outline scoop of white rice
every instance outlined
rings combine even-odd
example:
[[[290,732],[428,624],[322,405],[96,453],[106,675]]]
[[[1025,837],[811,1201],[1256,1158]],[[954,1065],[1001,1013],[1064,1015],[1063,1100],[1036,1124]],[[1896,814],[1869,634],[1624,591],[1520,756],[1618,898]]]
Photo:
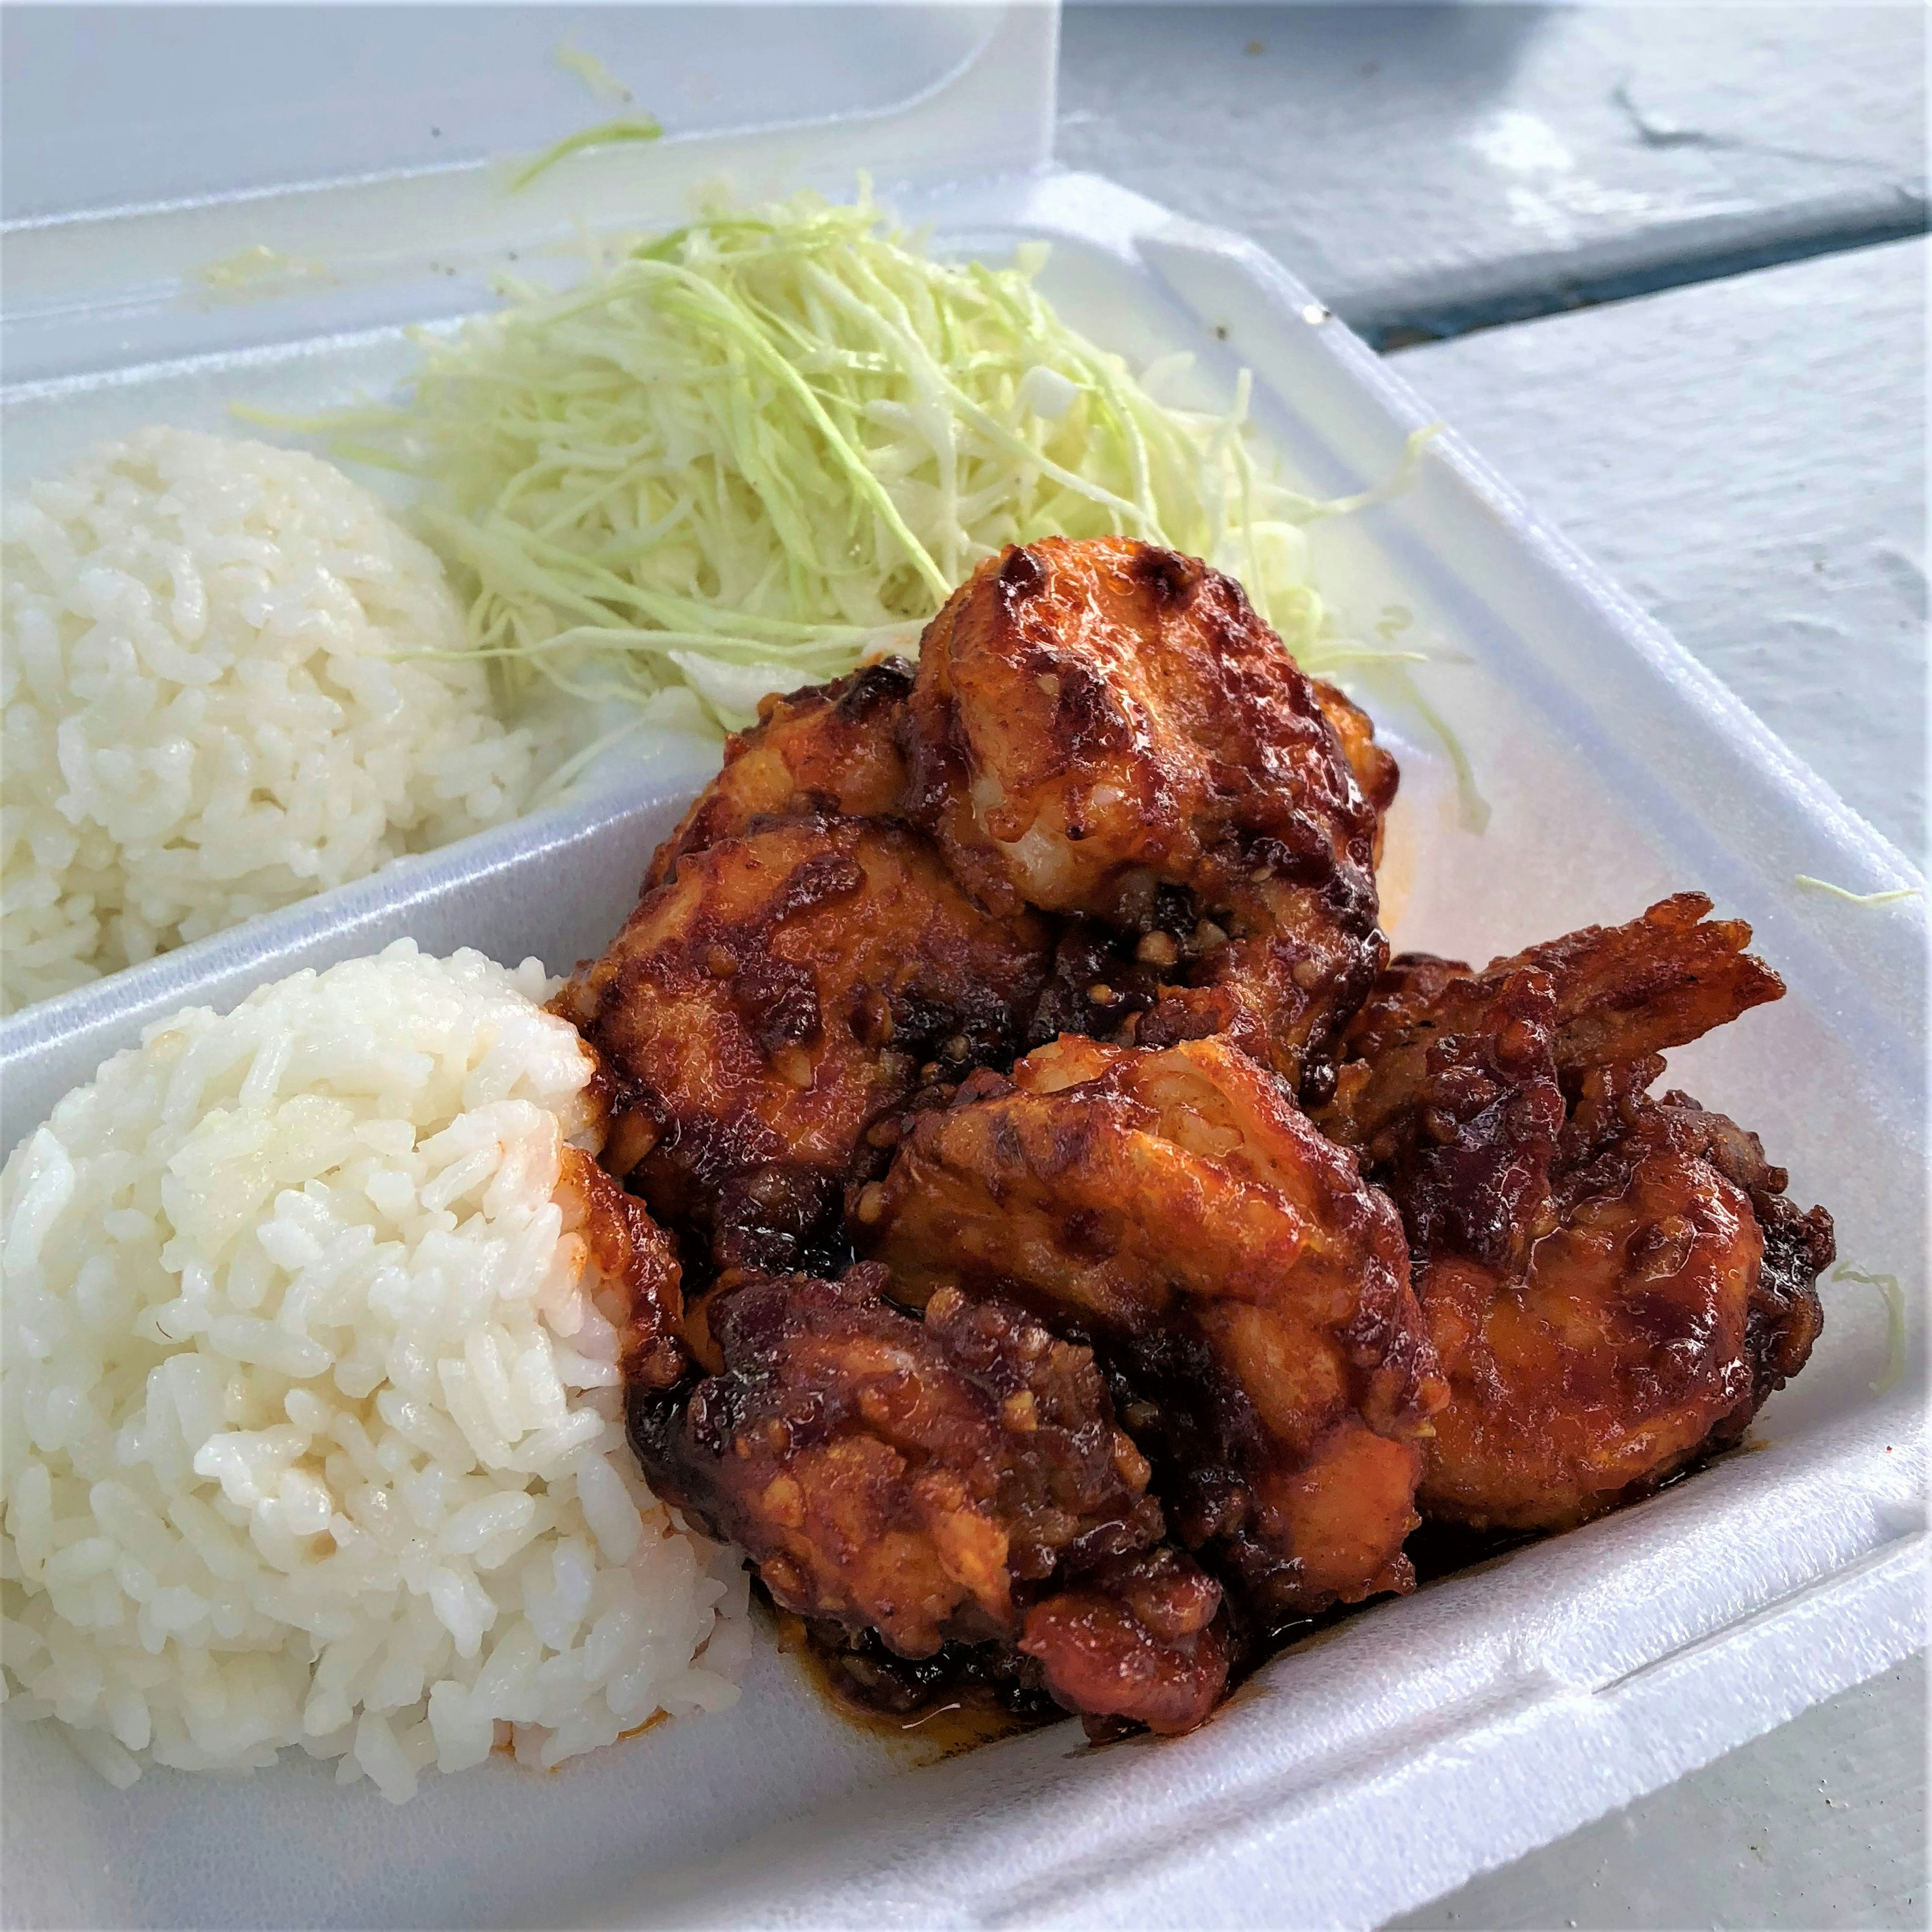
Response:
[[[532,747],[496,720],[481,664],[393,655],[464,646],[464,620],[437,562],[362,489],[316,457],[183,430],[156,427],[98,449],[4,509],[4,650],[0,650],[0,740],[1,1012],[44,998],[514,814],[530,786]]]
[[[67,1098],[0,1173],[0,1656],[14,1714],[57,1718],[105,1776],[130,1783],[145,1760],[191,1770],[266,1766],[294,1744],[403,1801],[428,1766],[458,1771],[510,1742],[520,1761],[546,1768],[650,1720],[729,1704],[747,1646],[745,1582],[736,1561],[674,1520],[649,1494],[624,1443],[620,1356],[634,1291],[669,1254],[611,1206],[622,1197],[581,1150],[602,1133],[590,1058],[572,1028],[536,1005],[548,988],[535,961],[512,973],[469,951],[440,962],[400,941],[381,955],[265,988],[226,1018],[194,1009],[156,1027]]]

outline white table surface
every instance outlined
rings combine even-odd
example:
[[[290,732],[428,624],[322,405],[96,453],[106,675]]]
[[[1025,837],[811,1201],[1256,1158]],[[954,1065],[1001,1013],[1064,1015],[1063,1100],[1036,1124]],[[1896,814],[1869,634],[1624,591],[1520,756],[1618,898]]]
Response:
[[[1925,292],[1929,248],[1923,239],[1854,250],[1402,352],[1403,374],[1538,508],[1603,564],[1878,828],[1919,856],[1926,837]],[[1921,1926],[1927,1922],[1925,1670],[1923,1658],[1852,1690],[1620,1814],[1490,1874],[1396,1923],[1416,1927]]]
[[[1916,5],[1436,5],[1070,7],[1064,17],[1057,153],[1066,164],[1105,173],[1157,200],[1248,234],[1277,254],[1364,333],[1449,320],[1541,314],[1591,291],[1676,280],[1686,258],[1785,257],[1859,236],[1910,232],[1925,220],[1924,22]]]
[[[1925,242],[1886,238],[1924,223],[1925,19],[1916,8],[1072,8],[1064,23],[1058,152],[1192,215],[1246,231],[1273,250],[1354,325],[1390,342],[1513,315],[1534,316],[1402,351],[1401,371],[1534,506],[1606,567],[1877,827],[1921,861],[1926,836]],[[1925,1672],[1922,1658],[1849,1692],[1670,1788],[1398,1921],[1402,1926],[1920,1926],[1927,1922]],[[1580,292],[1664,290],[1564,314]],[[1812,258],[1738,273],[1758,256]]]
[[[1515,1928],[1712,1927],[1822,1928],[1924,1926],[1928,1921],[1925,1738],[1926,1661],[1922,1653],[1676,1784],[1390,1924],[1391,1932],[1515,1932]]]
[[[1928,244],[1921,238],[1852,250],[1405,350],[1394,364],[1498,471],[1714,671],[1871,824],[1916,857],[1927,834],[1924,332]]]
[[[1924,836],[1922,242],[1894,240],[1924,219],[1924,16],[1916,6],[1557,8],[1444,5],[1424,8],[1072,9],[1065,22],[1058,152],[1190,214],[1253,234],[1356,324],[1388,340],[1528,316],[1401,355],[1404,372],[1533,502],[1608,566],[1881,830],[1916,846]],[[1480,1879],[1401,1922],[1417,1926],[1922,1924],[1926,1921],[1923,1660],[1860,1687],[1625,1811]],[[1556,316],[1580,298],[1649,287],[1668,292]],[[1744,275],[1745,262],[1803,255],[1815,259]]]

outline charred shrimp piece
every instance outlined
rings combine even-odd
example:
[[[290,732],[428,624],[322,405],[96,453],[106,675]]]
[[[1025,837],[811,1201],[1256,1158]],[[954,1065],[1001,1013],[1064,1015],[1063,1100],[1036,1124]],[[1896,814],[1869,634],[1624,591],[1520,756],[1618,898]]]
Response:
[[[1017,1648],[1041,1666],[1046,1688],[1061,1706],[1087,1717],[1090,1734],[1106,1736],[1110,1720],[1145,1726],[1158,1734],[1175,1735],[1194,1729],[1212,1712],[1225,1687],[1231,1660],[1219,1586],[1193,1562],[1171,1548],[1160,1547],[1109,1558],[1028,1610]]]
[[[1300,918],[1294,891],[1264,882],[1254,888],[1249,908],[1223,914],[1234,932],[1211,936],[1184,983],[1165,988],[1130,1035],[1135,1042],[1156,1048],[1195,1039],[1222,1037],[1290,1080],[1303,1105],[1317,1106],[1331,1094],[1341,1040],[1349,1018],[1372,987],[1388,952],[1378,930],[1359,942],[1340,925],[1329,926]]]
[[[682,1340],[685,1317],[681,1268],[671,1238],[652,1220],[643,1202],[626,1192],[586,1152],[567,1144],[562,1150],[562,1170],[555,1197],[562,1214],[562,1248],[574,1266],[578,1282],[601,1302],[620,1336],[620,1364],[626,1386],[649,1390],[667,1388],[679,1381],[688,1359]]]
[[[1188,932],[1202,922],[1249,950],[1247,1002],[1180,1000],[1162,1022],[1167,1039],[1216,1030],[1231,1014],[1285,1077],[1322,1091],[1327,1057],[1383,960],[1372,868],[1382,808],[1394,794],[1394,763],[1372,746],[1366,718],[1331,688],[1318,691],[1231,580],[1193,560],[1124,538],[1013,546],[982,566],[927,628],[910,702],[911,816],[934,833],[956,873],[984,904],[1084,915],[1137,936],[1160,933],[1162,889],[1186,896]],[[1217,986],[1228,977],[1232,956],[1209,971]],[[1190,977],[1191,963],[1175,958],[1176,980]]]
[[[1333,730],[1363,797],[1376,814],[1371,860],[1377,868],[1382,862],[1386,816],[1393,805],[1399,788],[1400,770],[1394,756],[1376,741],[1372,718],[1334,684],[1318,677],[1310,680],[1315,700]]]
[[[1358,1018],[1327,1129],[1362,1152],[1370,1174],[1400,1206],[1411,1245],[1418,1294],[1452,1394],[1429,1447],[1420,1500],[1425,1514],[1490,1529],[1560,1529],[1648,1492],[1693,1460],[1738,1439],[1763,1400],[1803,1364],[1822,1322],[1814,1280],[1833,1253],[1830,1218],[1819,1208],[1799,1214],[1754,1137],[1675,1094],[1659,1103],[1646,1092],[1664,1068],[1658,1050],[1686,1042],[1783,991],[1774,975],[1744,951],[1750,930],[1736,922],[1701,923],[1708,900],[1682,894],[1622,928],[1593,928],[1494,963],[1483,974],[1436,958],[1397,961]]]
[[[1634,1060],[1696,1040],[1755,1006],[1783,997],[1778,976],[1747,950],[1750,928],[1741,921],[1708,921],[1712,902],[1702,894],[1680,893],[1650,907],[1640,918],[1620,927],[1591,927],[1493,962],[1479,975],[1463,963],[1406,955],[1380,979],[1348,1029],[1346,1069],[1322,1124],[1337,1138],[1372,1150],[1381,1134],[1398,1118],[1414,1118],[1433,1045],[1441,1035],[1468,1034],[1494,1020],[1496,988],[1512,976],[1534,975],[1548,988],[1548,1061],[1558,1074],[1575,1076],[1593,1067]]]
[[[923,1086],[954,1082],[982,1060],[1008,1058],[1046,975],[1049,940],[1030,915],[988,916],[962,893],[928,842],[907,830],[866,820],[799,819],[770,825],[683,855],[666,881],[648,890],[604,958],[579,971],[556,1002],[601,1053],[614,1093],[606,1166],[633,1180],[661,1218],[701,1230],[717,1268],[790,1266],[837,1202],[855,1160],[885,1161],[866,1136]]]
[[[835,682],[762,700],[757,725],[727,739],[723,766],[653,857],[645,883],[646,890],[666,880],[682,856],[744,834],[762,820],[802,818],[890,818],[899,814],[908,780],[900,742],[914,674],[903,658],[890,658]]]
[[[1064,1033],[1106,1040],[1128,1036],[1144,1014],[1161,999],[1179,963],[1186,956],[1181,937],[1192,922],[1184,894],[1168,893],[1165,920],[1143,934],[1124,932],[1094,920],[1074,915],[1062,920],[1047,980],[1027,1026],[1024,1043],[1028,1049],[1051,1043]]]
[[[1294,1106],[1278,1078],[1223,1041],[1198,1041],[1158,1053],[1067,1038],[1025,1058],[1008,1081],[983,1072],[964,1084],[953,1106],[916,1120],[885,1181],[859,1191],[850,1217],[857,1238],[892,1265],[899,1293],[914,1298],[955,1287],[1016,1295],[1060,1333],[1089,1336],[1115,1382],[1122,1421],[1150,1456],[1173,1534],[1268,1617],[1302,1613],[1413,1584],[1401,1544],[1418,1520],[1412,1507],[1427,1418],[1444,1398],[1408,1279],[1408,1256],[1394,1210]]]
[[[1105,1386],[1088,1350],[1057,1340],[1015,1307],[940,1293],[917,1319],[886,1303],[886,1270],[870,1264],[833,1282],[802,1276],[753,1279],[718,1291],[708,1309],[710,1335],[723,1366],[678,1402],[660,1395],[633,1400],[632,1437],[655,1486],[749,1551],[775,1600],[805,1616],[872,1629],[899,1657],[932,1658],[945,1642],[1015,1643],[1041,1664],[1048,1688],[1066,1708],[1174,1730],[1199,1722],[1219,1695],[1226,1673],[1226,1648],[1213,1633],[1219,1590],[1182,1558],[1150,1553],[1163,1528],[1143,1458],[1115,1425]]]
[[[1753,1370],[1750,1415],[1804,1367],[1823,1324],[1816,1281],[1837,1258],[1832,1218],[1821,1205],[1801,1211],[1788,1197],[1789,1172],[1767,1161],[1760,1139],[1722,1114],[1706,1111],[1690,1095],[1674,1090],[1666,1094],[1659,1106],[1682,1144],[1746,1195],[1757,1223],[1764,1250],[1746,1315],[1746,1354]],[[1741,1434],[1748,1416],[1732,1432]]]

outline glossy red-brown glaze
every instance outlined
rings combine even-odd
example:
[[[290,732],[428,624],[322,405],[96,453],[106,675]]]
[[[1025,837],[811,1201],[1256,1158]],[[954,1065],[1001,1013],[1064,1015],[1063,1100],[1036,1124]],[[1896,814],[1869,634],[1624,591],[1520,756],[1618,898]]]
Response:
[[[1030,915],[989,916],[962,892],[928,841],[908,830],[867,820],[801,819],[775,823],[682,855],[665,883],[650,890],[604,956],[576,975],[556,1001],[602,1053],[616,1092],[607,1162],[634,1180],[661,1216],[706,1230],[719,1266],[790,1264],[838,1194],[873,1124],[926,1084],[1010,1053],[1046,976],[1048,937]]]
[[[1412,1506],[1424,1425],[1443,1396],[1408,1280],[1408,1256],[1396,1214],[1294,1107],[1275,1076],[1221,1041],[1199,1041],[1159,1053],[1066,1038],[1026,1057],[1007,1082],[986,1072],[968,1079],[951,1108],[914,1122],[886,1181],[861,1192],[852,1213],[857,1238],[891,1263],[900,1292],[915,1298],[945,1286],[1018,1294],[1056,1325],[1090,1335],[1120,1385],[1126,1425],[1155,1460],[1174,1533],[1271,1615],[1312,1611],[1410,1582],[1400,1544],[1417,1521]]]
[[[668,878],[680,856],[745,833],[762,820],[812,817],[892,818],[903,806],[908,779],[901,745],[913,671],[902,658],[865,668],[838,681],[762,700],[756,725],[727,739],[722,767],[655,854],[644,883],[647,890]]]
[[[1822,1322],[1814,1280],[1833,1252],[1830,1220],[1820,1208],[1800,1214],[1755,1138],[1678,1095],[1650,1098],[1664,1048],[1693,1039],[1782,991],[1775,976],[1745,952],[1750,928],[1737,922],[1702,923],[1710,902],[1686,893],[1622,927],[1589,929],[1492,963],[1484,972],[1433,958],[1397,961],[1357,1019],[1325,1127],[1361,1150],[1370,1173],[1400,1205],[1412,1249],[1415,1284],[1451,1394],[1429,1447],[1420,1500],[1429,1515],[1490,1530],[1562,1528],[1649,1492],[1688,1463],[1738,1438],[1765,1399],[1802,1366]]]
[[[1394,761],[1371,748],[1365,717],[1333,690],[1318,691],[1232,580],[1192,559],[1126,538],[1047,539],[989,558],[928,628],[911,700],[911,813],[935,834],[956,874],[985,904],[1088,914],[1138,932],[1153,929],[1160,887],[1190,894],[1196,914],[1250,947],[1242,982],[1261,988],[1242,1000],[1178,1000],[1162,1036],[1172,1040],[1222,1030],[1234,1009],[1272,1064],[1294,1082],[1320,1078],[1338,1034],[1382,962],[1372,865],[1380,818],[1332,718],[1339,718],[1380,802],[1394,794]],[[1229,984],[1233,955],[1214,970],[1216,986]]]
[[[933,1656],[944,1642],[1015,1642],[1044,1662],[1047,1687],[1071,1707],[1177,1730],[1207,1714],[1226,1676],[1226,1654],[1202,1634],[1219,1607],[1219,1589],[1183,1557],[1152,1550],[1163,1531],[1160,1507],[1146,1492],[1148,1465],[1115,1423],[1106,1387],[1088,1350],[1058,1340],[1017,1309],[943,1292],[917,1319],[886,1302],[886,1270],[870,1264],[834,1282],[799,1276],[752,1279],[717,1292],[709,1316],[723,1371],[698,1383],[681,1406],[633,1403],[632,1435],[656,1486],[750,1551],[774,1600],[801,1615],[874,1630],[892,1652],[911,1659]],[[1103,1638],[1085,1642],[1068,1621],[1075,1603],[1110,1621],[1114,1661],[1105,1706],[1078,1700],[1079,1690],[1106,1674]],[[1036,1630],[1040,1606],[1060,1605]]]

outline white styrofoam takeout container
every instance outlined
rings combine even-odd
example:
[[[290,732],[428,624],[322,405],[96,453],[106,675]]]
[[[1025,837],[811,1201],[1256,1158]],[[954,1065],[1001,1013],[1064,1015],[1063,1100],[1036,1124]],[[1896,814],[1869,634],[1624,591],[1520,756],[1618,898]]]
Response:
[[[1273,1662],[1195,1736],[1088,1749],[1070,1723],[929,1766],[918,1736],[887,1742],[832,1716],[767,1642],[730,1713],[669,1726],[540,1779],[497,1762],[394,1810],[304,1759],[236,1782],[154,1772],[124,1794],[99,1783],[47,1729],[0,1721],[0,1908],[8,1925],[1370,1924],[1664,1784],[1923,1642],[1926,928],[1922,902],[1864,910],[1792,890],[1798,872],[1868,891],[1919,875],[1449,435],[1398,500],[1315,533],[1319,580],[1364,632],[1401,624],[1440,654],[1418,676],[1468,752],[1490,816],[1475,832],[1426,723],[1370,681],[1359,688],[1404,759],[1389,873],[1395,943],[1480,958],[1695,886],[1751,921],[1790,995],[1673,1058],[1672,1077],[1760,1132],[1800,1199],[1832,1206],[1845,1258],[1905,1282],[1910,1323],[1903,1373],[1888,1389],[1885,1310],[1862,1288],[1826,1286],[1827,1330],[1804,1376],[1768,1407],[1744,1451],[1620,1515],[1377,1606]],[[398,326],[478,308],[489,266],[592,225],[676,219],[693,186],[725,170],[746,195],[844,185],[866,165],[946,250],[999,256],[1030,237],[1054,244],[1046,286],[1072,319],[1134,358],[1192,348],[1208,393],[1252,368],[1262,430],[1311,488],[1342,491],[1385,476],[1427,408],[1260,250],[1049,161],[1054,19],[1026,7],[848,11],[563,8],[14,13],[6,47],[5,462],[10,482],[44,472],[92,439],[154,419],[223,427],[231,400],[308,408],[392,383],[409,364]],[[649,850],[716,758],[715,746],[676,739],[598,792],[0,1022],[5,1146],[107,1054],[184,1002],[232,1003],[266,978],[368,950],[399,934],[562,967],[602,947],[628,906]],[[632,81],[676,137],[655,148],[592,153],[514,198],[482,160],[601,116],[549,58],[567,34]],[[258,242],[329,266],[326,289],[234,305],[197,296],[195,268]]]

